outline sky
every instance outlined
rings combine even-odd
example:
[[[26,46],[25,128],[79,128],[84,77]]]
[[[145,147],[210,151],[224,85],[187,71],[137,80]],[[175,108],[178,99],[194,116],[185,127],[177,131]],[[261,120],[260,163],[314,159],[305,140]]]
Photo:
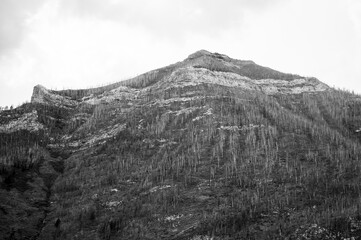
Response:
[[[257,63],[283,72],[315,77],[332,87],[346,89],[361,94],[361,0],[356,0],[0,0],[0,106],[18,105],[30,100],[33,88],[37,83],[52,89],[73,89],[94,87],[126,79],[148,71],[181,61],[194,52],[201,49],[224,54],[237,59],[252,60]]]

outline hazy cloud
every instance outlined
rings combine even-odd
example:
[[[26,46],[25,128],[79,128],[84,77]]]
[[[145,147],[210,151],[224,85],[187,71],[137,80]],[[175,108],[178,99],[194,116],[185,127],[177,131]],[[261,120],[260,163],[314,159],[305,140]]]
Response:
[[[245,10],[261,10],[274,5],[283,0],[227,0],[223,1],[215,0],[175,0],[171,1],[167,0],[159,0],[147,1],[135,0],[131,1],[117,0],[102,1],[98,0],[62,0],[60,6],[61,12],[67,14],[71,14],[79,17],[100,18],[113,21],[118,21],[130,25],[141,27],[146,29],[153,34],[173,39],[181,39],[187,34],[211,35],[212,36],[219,34],[228,29],[240,25]]]
[[[1,0],[0,3],[0,55],[6,53],[14,48],[18,47],[24,37],[26,30],[27,23],[27,19],[33,15],[36,11],[42,4],[45,0]]]
[[[137,0],[48,0],[0,0],[0,55],[18,47],[26,35],[28,24],[27,20],[32,17],[43,4],[53,2],[57,3],[59,7],[57,9],[59,16],[63,16],[98,19],[120,22],[127,25],[143,28],[152,34],[165,38],[169,38],[173,40],[181,40],[185,38],[187,34],[195,34],[212,36],[216,36],[223,33],[222,32],[235,26],[239,26],[242,21],[245,10],[250,9],[256,11],[266,9],[271,6],[275,6],[279,2],[285,0],[226,0],[222,1],[216,0],[210,0],[206,1],[202,0],[155,0],[149,1]]]
[[[361,94],[361,70],[358,66],[361,61],[361,7],[360,0],[188,0],[0,0],[0,105],[15,104],[30,98],[32,87],[38,83],[51,88],[84,88],[119,80],[181,60],[194,51],[201,49],[220,52],[238,59],[250,59],[260,64],[282,71],[317,77],[328,84],[355,90]],[[4,55],[7,51],[12,53]]]

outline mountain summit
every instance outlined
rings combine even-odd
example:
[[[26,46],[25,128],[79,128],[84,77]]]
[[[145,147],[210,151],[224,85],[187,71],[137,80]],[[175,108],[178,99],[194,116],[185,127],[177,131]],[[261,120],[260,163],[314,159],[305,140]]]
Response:
[[[261,239],[336,239],[359,237],[361,232],[361,217],[359,200],[361,196],[361,97],[351,93],[334,89],[314,78],[284,73],[258,65],[252,61],[237,60],[222,54],[201,50],[190,55],[183,61],[145,73],[134,78],[97,88],[55,91],[39,85],[35,86],[31,102],[14,109],[0,112],[0,235],[4,239]]]
[[[216,53],[211,53],[205,50],[200,50],[190,55],[184,61],[162,68],[148,72],[132,79],[120,82],[99,88],[78,90],[50,91],[39,85],[35,86],[32,98],[32,103],[37,103],[62,104],[66,106],[74,106],[83,101],[90,103],[98,103],[102,100],[107,101],[111,101],[125,97],[134,97],[134,94],[140,95],[145,94],[149,91],[163,91],[167,89],[171,89],[182,88],[188,85],[213,85],[258,91],[269,95],[280,94],[295,94],[317,92],[325,91],[330,89],[327,85],[314,78],[307,78],[292,74],[287,74],[265,67],[260,66],[251,61],[236,60],[222,54]]]

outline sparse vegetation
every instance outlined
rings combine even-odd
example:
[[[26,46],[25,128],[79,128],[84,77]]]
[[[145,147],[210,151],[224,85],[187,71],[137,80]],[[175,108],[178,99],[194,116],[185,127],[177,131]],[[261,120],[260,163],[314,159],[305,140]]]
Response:
[[[19,195],[24,206],[19,207],[25,211],[33,205],[26,205],[25,196],[32,195],[20,187],[20,182],[6,180],[10,173],[16,174],[21,171],[38,173],[38,186],[47,186],[48,196],[45,200],[47,207],[42,207],[44,223],[34,227],[26,226],[11,230],[0,229],[7,236],[21,236],[23,229],[33,229],[38,239],[345,239],[360,238],[361,156],[361,97],[345,91],[336,90],[292,95],[267,95],[262,92],[209,84],[174,88],[150,90],[145,91],[132,101],[126,99],[92,106],[79,104],[77,108],[62,108],[58,106],[29,104],[24,112],[36,110],[39,116],[39,122],[46,126],[46,131],[31,134],[26,131],[0,134],[1,178],[1,198],[0,209],[8,218],[10,205],[7,194]],[[135,88],[150,86],[163,77],[153,75],[128,82]],[[10,228],[16,225],[14,219],[8,223],[0,222]],[[2,111],[1,124],[7,124],[8,119]],[[73,119],[81,113],[85,121]],[[115,124],[123,126],[114,131]],[[33,184],[26,189],[35,188]]]

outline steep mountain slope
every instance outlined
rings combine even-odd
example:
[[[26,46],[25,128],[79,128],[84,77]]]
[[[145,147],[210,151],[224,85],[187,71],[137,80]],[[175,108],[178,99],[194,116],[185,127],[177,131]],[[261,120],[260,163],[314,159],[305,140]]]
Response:
[[[361,98],[353,94],[333,89],[314,78],[282,73],[247,61],[236,60],[224,55],[200,50],[181,62],[143,74],[133,79],[94,89],[55,91],[35,85],[31,102],[13,110],[0,112],[0,157],[1,161],[0,228],[2,239],[247,239],[337,239],[354,237],[358,239],[361,233],[360,210]]]

